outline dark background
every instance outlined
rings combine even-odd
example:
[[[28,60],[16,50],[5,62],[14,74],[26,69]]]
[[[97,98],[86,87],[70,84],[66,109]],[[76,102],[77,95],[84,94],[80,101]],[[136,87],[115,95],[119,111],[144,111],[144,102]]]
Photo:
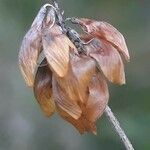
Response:
[[[39,9],[46,1],[38,0],[0,0],[0,150],[92,150],[123,150],[124,148],[104,115],[97,123],[98,131],[98,135],[86,134],[82,136],[69,124],[63,120],[58,115],[54,115],[51,119],[45,118],[41,112],[39,107],[33,96],[32,90],[26,87],[18,67],[17,57],[22,38],[30,26]],[[92,18],[109,22],[122,32],[125,36],[131,57],[131,62],[126,65],[126,72],[127,84],[123,86],[110,85],[110,99],[109,104],[113,110],[127,134],[130,138],[136,150],[150,150],[150,1],[148,0],[68,0],[59,0],[65,11],[66,17],[77,16]]]

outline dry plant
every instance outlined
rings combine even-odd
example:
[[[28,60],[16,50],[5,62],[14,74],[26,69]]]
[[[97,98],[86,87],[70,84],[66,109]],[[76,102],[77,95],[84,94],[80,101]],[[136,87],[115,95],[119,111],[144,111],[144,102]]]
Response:
[[[96,121],[101,117],[104,112],[116,130],[124,144],[127,150],[133,150],[133,147],[109,107],[107,106],[109,98],[109,93],[107,84],[107,80],[113,83],[120,84],[120,85],[125,84],[125,77],[123,60],[129,61],[129,53],[123,35],[118,30],[108,23],[85,18],[70,18],[64,19],[57,2],[53,0],[53,5],[49,4],[45,4],[40,10],[23,40],[19,54],[19,65],[23,76],[28,86],[33,88],[35,97],[45,115],[49,117],[56,111],[60,114],[61,117],[69,122],[78,129],[79,133],[90,132],[97,133],[96,128]],[[73,29],[67,26],[65,22],[69,20],[83,29],[84,34],[79,34]]]

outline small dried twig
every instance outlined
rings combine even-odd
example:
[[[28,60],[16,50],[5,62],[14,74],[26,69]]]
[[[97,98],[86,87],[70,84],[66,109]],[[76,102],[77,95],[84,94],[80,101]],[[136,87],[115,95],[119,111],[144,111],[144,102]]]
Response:
[[[70,29],[72,28],[66,26],[61,12],[59,6],[57,2],[57,0],[52,0],[55,8],[57,9],[56,14],[57,20],[57,24],[61,26],[63,33],[65,33],[72,42],[73,40],[73,43],[78,43],[78,46],[76,45],[78,49],[80,47],[82,50],[84,46],[84,43],[83,42],[78,35],[78,34],[74,29]],[[118,134],[124,145],[127,150],[134,150],[134,149],[131,143],[126,135],[124,131],[120,126],[120,124],[116,117],[114,115],[109,106],[107,106],[104,113],[105,113],[106,116],[112,125],[116,132]]]

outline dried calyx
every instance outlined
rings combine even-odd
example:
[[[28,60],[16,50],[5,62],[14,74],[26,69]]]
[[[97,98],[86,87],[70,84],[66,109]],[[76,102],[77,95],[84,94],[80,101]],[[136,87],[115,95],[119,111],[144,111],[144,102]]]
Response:
[[[78,24],[85,31],[85,35],[79,35],[72,29],[67,27],[64,22],[62,16],[60,16],[60,10],[49,4],[43,6],[36,17],[31,27],[23,39],[19,55],[19,65],[23,76],[28,86],[32,87],[34,90],[34,94],[43,112],[49,117],[56,111],[60,114],[60,116],[72,124],[78,129],[80,133],[88,132],[90,131],[96,134],[96,120],[101,117],[108,103],[109,95],[107,84],[107,80],[114,83],[121,84],[125,83],[124,65],[122,59],[129,60],[129,54],[123,35],[116,29],[108,23],[89,19],[77,18],[71,21]],[[38,66],[38,61],[40,53],[43,53],[44,57],[43,61]]]

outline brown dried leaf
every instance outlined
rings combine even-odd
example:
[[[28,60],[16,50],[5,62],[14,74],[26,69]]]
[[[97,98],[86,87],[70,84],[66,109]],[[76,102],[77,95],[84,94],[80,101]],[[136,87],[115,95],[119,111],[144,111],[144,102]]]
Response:
[[[52,73],[50,69],[48,68],[46,59],[44,59],[38,68],[35,78],[34,87],[34,93],[35,97],[37,100],[42,110],[46,116],[50,117],[55,111],[55,106],[54,102],[52,98]]]
[[[88,33],[94,37],[96,38],[103,39],[109,42],[124,56],[127,61],[129,61],[130,58],[127,46],[125,40],[123,36],[118,30],[108,23],[106,22],[102,22],[89,19],[82,18],[78,20],[78,21],[83,29]]]
[[[44,31],[42,41],[43,41],[44,53],[50,66],[51,70],[59,76],[62,77],[66,74],[68,70],[69,58],[69,52],[70,48],[74,48],[75,50],[75,47],[71,41],[69,40],[67,36],[62,33],[60,27],[56,25],[55,25],[50,29],[52,30],[47,29]]]
[[[114,83],[121,84],[125,84],[125,79],[124,66],[121,58],[117,50],[108,42],[101,39],[101,41],[97,40],[99,39],[94,39],[90,44],[86,45],[87,55],[88,55],[95,59],[99,68],[100,69],[101,69],[104,74],[108,79],[110,81]]]

